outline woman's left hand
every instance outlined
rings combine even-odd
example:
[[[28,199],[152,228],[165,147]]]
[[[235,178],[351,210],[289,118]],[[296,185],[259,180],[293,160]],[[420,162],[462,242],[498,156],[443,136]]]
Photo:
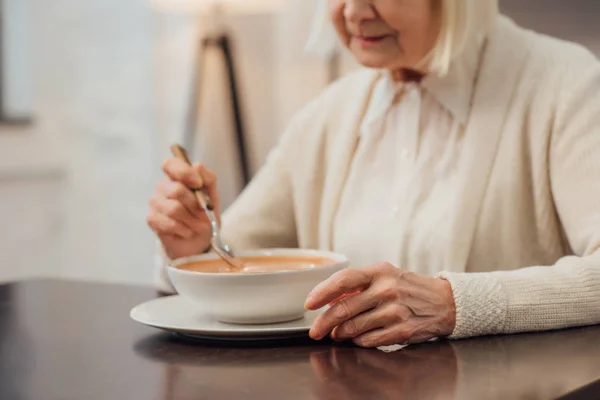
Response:
[[[425,276],[401,270],[387,263],[383,263],[361,269],[348,269],[337,273],[316,287],[308,296],[305,306],[310,310],[319,309],[331,303],[331,307],[316,319],[310,331],[310,337],[319,340],[331,333],[332,338],[339,341],[352,339],[355,344],[364,347],[372,347],[423,342],[431,339],[450,335],[454,329],[456,317],[455,303],[449,282],[440,278]],[[355,293],[336,301],[342,297]]]

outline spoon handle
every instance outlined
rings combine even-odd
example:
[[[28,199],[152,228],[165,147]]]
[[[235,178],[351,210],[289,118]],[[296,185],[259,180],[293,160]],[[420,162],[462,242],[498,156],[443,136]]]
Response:
[[[199,188],[193,188],[191,189],[194,193],[198,199],[202,207],[208,210],[213,210],[213,205],[212,201],[205,188],[202,176],[198,176],[202,182],[202,186]],[[189,159],[187,152],[183,147],[177,144],[173,144],[170,148],[173,155],[183,161],[187,164],[191,166],[192,164]]]
[[[213,211],[213,205],[210,197],[207,192],[203,182],[201,188],[193,188],[191,189],[194,193],[200,205],[205,211],[211,223],[212,233],[213,237],[211,241],[211,246],[216,253],[220,257],[233,268],[241,271],[243,268],[243,263],[238,259],[229,255],[227,251],[222,248],[222,244],[220,239],[218,223]],[[192,165],[190,161],[186,150],[181,146],[177,144],[173,144],[170,148],[174,156],[180,159],[189,165]],[[202,182],[202,178],[200,175],[200,179]]]

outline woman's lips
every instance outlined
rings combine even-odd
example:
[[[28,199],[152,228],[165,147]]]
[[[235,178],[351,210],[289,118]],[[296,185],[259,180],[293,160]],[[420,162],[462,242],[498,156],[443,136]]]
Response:
[[[361,46],[366,47],[370,47],[378,45],[388,37],[388,35],[382,35],[380,36],[354,36],[354,38]]]

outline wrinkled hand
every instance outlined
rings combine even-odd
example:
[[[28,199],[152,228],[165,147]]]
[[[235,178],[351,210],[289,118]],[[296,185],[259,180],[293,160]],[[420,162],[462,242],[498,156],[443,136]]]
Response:
[[[351,340],[361,347],[376,347],[388,345],[416,343],[450,335],[454,329],[456,317],[455,303],[449,282],[440,278],[425,276],[401,270],[387,263],[382,263],[362,269],[349,269],[339,272],[317,286],[308,296],[305,306],[310,310],[317,310],[333,302],[332,306],[316,319],[310,331],[311,338],[319,340],[329,334],[336,341]],[[342,297],[353,293],[358,293],[352,296]]]
[[[147,216],[147,223],[161,241],[167,254],[172,258],[186,257],[204,252],[210,245],[212,233],[210,220],[199,204],[190,188],[196,188],[205,187],[213,202],[217,219],[220,214],[216,174],[201,164],[190,166],[180,159],[173,157],[162,163],[166,178],[157,184],[155,193],[150,200],[150,205]]]

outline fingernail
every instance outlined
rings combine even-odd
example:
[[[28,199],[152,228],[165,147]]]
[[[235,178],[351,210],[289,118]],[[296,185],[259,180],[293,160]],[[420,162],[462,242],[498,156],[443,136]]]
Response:
[[[340,333],[338,329],[334,329],[331,333],[330,335],[333,340],[336,341],[340,341],[344,339],[343,335],[341,334]]]
[[[310,310],[310,304],[312,303],[313,299],[313,298],[310,294],[305,301],[304,305],[305,309]]]

